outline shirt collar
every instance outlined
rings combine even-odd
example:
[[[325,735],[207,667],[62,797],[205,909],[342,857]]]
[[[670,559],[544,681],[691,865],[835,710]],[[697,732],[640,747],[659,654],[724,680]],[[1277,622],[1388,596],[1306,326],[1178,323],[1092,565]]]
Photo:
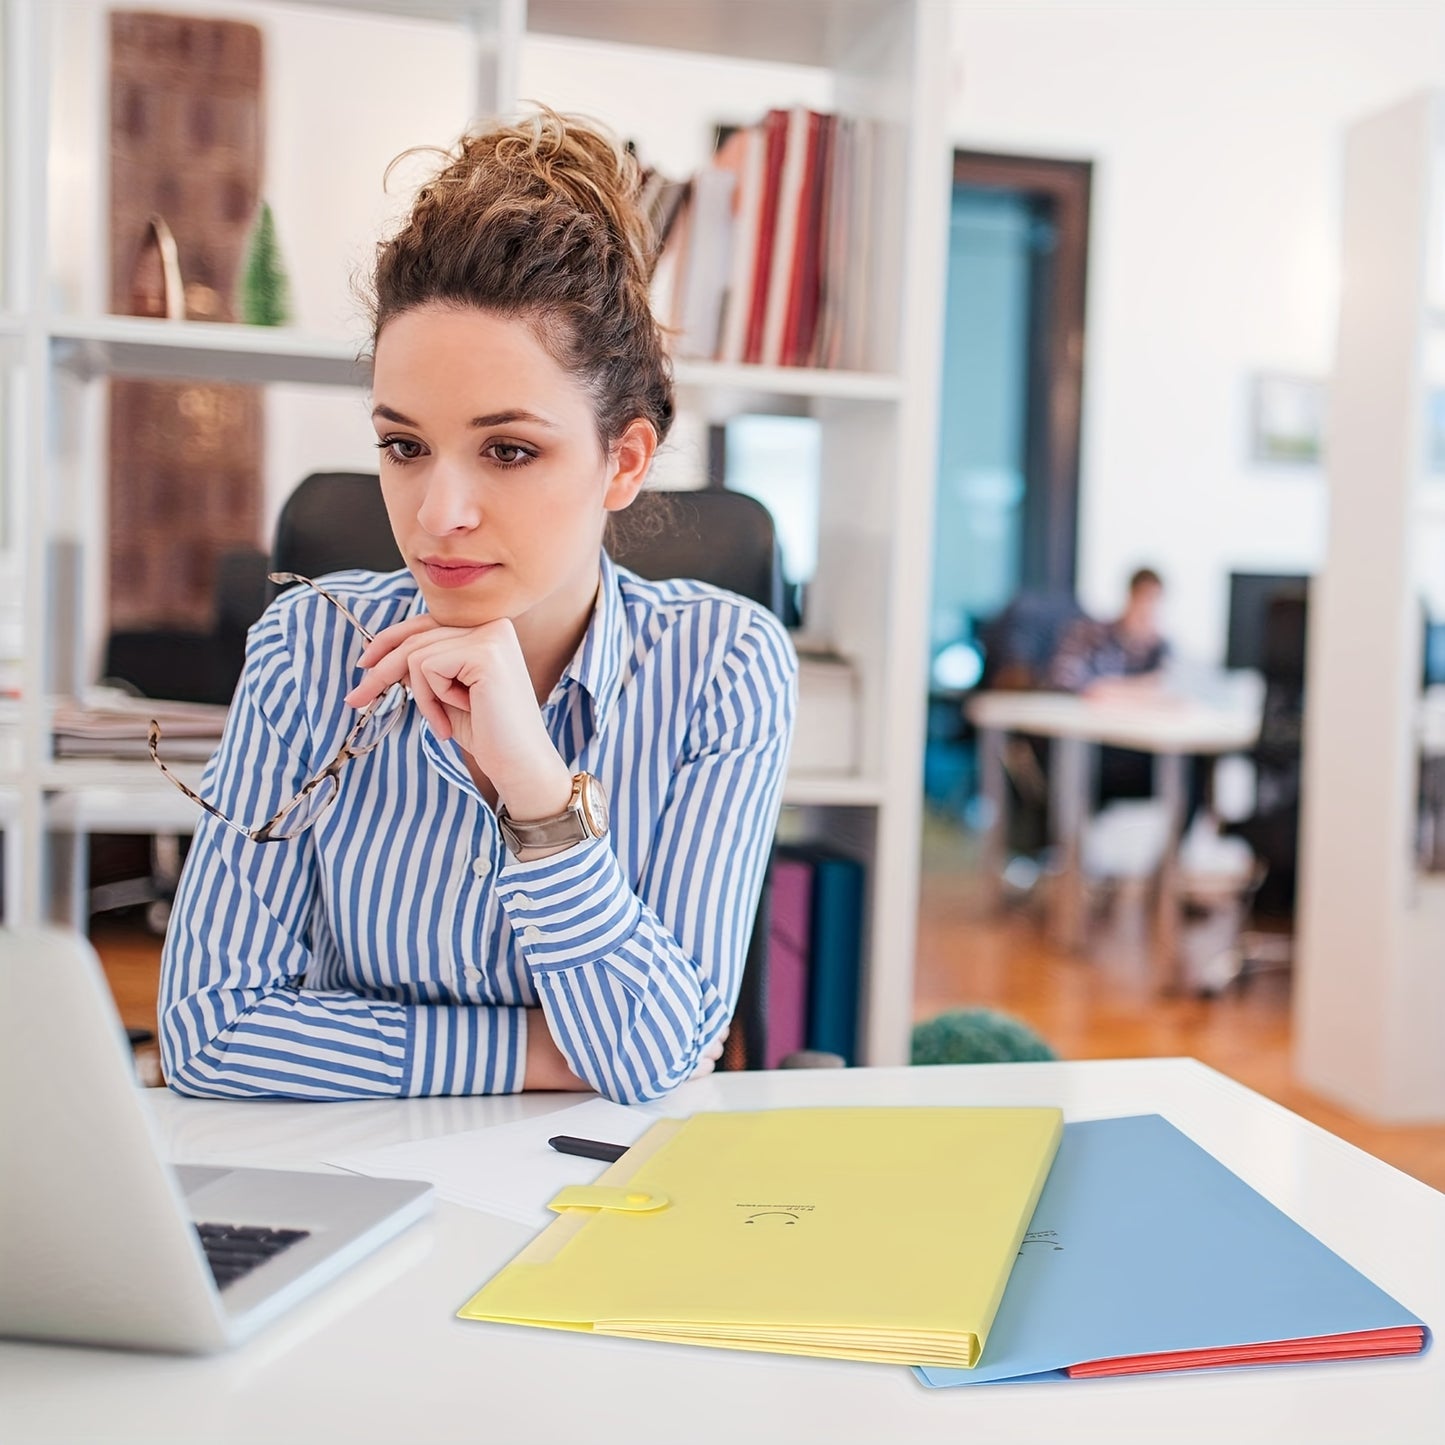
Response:
[[[608,716],[620,689],[625,637],[625,616],[617,566],[604,550],[600,559],[600,583],[591,621],[577,650],[563,673],[561,684],[574,683],[582,687],[592,699],[594,726],[600,728]]]

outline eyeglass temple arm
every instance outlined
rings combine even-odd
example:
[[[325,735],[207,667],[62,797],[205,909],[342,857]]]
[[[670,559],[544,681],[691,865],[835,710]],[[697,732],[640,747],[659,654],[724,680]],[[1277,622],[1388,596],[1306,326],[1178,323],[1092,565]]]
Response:
[[[230,818],[192,789],[167,766],[158,756],[158,745],[161,734],[159,726],[152,721],[149,739],[149,748],[151,759],[167,779],[188,798],[218,820],[249,839],[253,839],[253,831]]]
[[[286,585],[298,583],[308,586],[337,608],[360,632],[369,644],[375,636],[343,601],[305,576],[289,572],[268,572],[268,580],[280,585]]]

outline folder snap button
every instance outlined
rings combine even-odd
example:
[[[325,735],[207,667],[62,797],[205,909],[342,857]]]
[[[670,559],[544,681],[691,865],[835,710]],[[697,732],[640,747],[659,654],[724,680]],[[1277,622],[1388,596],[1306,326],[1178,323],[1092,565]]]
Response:
[[[622,1213],[651,1213],[667,1208],[670,1202],[669,1197],[662,1193],[619,1188],[601,1185],[581,1185],[566,1187],[549,1202],[549,1209],[561,1213],[571,1210],[600,1211]]]

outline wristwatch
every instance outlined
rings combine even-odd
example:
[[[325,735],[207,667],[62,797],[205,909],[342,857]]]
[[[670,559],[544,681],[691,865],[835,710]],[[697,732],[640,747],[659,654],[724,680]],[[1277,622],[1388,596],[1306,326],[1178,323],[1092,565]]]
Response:
[[[498,811],[498,822],[508,848],[519,861],[526,861],[555,852],[579,842],[605,836],[609,826],[609,808],[605,790],[597,777],[585,772],[573,775],[571,796],[563,811],[550,817],[531,821],[513,820],[504,804]]]

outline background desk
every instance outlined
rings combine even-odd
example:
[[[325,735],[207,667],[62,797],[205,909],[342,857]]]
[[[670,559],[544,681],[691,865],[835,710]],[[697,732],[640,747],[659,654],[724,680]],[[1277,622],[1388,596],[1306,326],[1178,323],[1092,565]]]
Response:
[[[0,1346],[0,1434],[9,1443],[56,1440],[172,1442],[459,1441],[488,1445],[546,1442],[853,1442],[1148,1441],[1256,1441],[1437,1443],[1445,1413],[1445,1348],[1438,1344],[1423,1358],[1132,1380],[929,1392],[902,1368],[649,1344],[457,1321],[455,1309],[529,1237],[519,1225],[443,1203],[433,1220],[393,1243],[322,1296],[238,1352],[202,1361],[9,1343]],[[811,1104],[1060,1104],[1069,1119],[1159,1111],[1437,1329],[1445,1325],[1445,1197],[1191,1060],[1147,1061],[722,1074],[684,1087],[669,1100],[669,1112]],[[157,1091],[149,1099],[175,1159],[307,1168],[339,1150],[469,1129],[563,1107],[576,1096],[299,1105],[191,1101]]]
[[[1178,846],[1186,820],[1185,759],[1195,755],[1215,756],[1248,749],[1258,736],[1260,721],[1257,699],[1228,704],[1165,695],[1097,701],[1058,692],[994,692],[975,695],[966,705],[967,718],[978,728],[981,789],[991,808],[983,861],[988,877],[998,879],[1005,861],[1008,795],[1003,766],[1004,740],[1009,733],[1048,738],[1056,742],[1050,774],[1050,833],[1060,855],[1060,872],[1051,902],[1051,928],[1061,945],[1075,950],[1084,943],[1085,908],[1080,839],[1088,815],[1092,749],[1103,744],[1153,754],[1156,792],[1167,808],[1168,828],[1159,881],[1155,956],[1161,988],[1177,983],[1179,910]]]

